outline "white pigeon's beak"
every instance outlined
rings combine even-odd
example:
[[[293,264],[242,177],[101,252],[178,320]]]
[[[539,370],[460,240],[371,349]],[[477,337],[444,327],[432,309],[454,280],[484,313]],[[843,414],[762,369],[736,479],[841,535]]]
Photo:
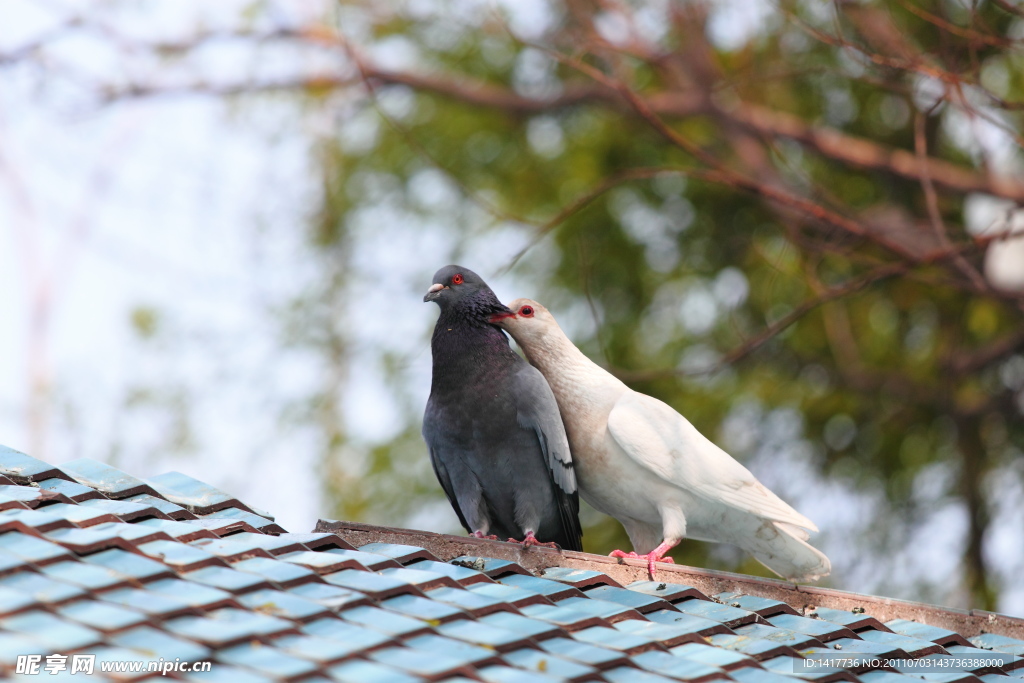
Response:
[[[441,291],[446,288],[443,284],[439,283],[434,283],[428,290],[423,299],[424,302],[428,302],[437,299]]]

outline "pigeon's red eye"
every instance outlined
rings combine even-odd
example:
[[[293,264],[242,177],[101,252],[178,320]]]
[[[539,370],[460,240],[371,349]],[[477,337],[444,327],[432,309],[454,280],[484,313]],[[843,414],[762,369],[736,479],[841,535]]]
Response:
[[[463,275],[460,272],[452,277],[452,283],[456,285],[461,285],[464,281]]]
[[[520,309],[520,315],[524,317],[532,317],[534,314],[534,309],[529,306],[525,306]]]

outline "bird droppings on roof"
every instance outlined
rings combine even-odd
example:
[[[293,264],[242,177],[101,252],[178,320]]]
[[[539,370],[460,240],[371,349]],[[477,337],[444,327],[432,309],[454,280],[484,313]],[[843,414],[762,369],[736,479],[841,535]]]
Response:
[[[159,672],[101,673],[102,662],[212,662],[209,672],[172,671],[167,679],[238,683],[275,681],[408,682],[427,681],[663,683],[669,681],[793,682],[799,680],[887,683],[921,680],[920,663],[929,663],[942,672],[926,674],[931,680],[996,682],[1024,678],[1024,620],[986,612],[949,609],[701,569],[662,564],[659,581],[648,581],[644,560],[618,560],[581,553],[343,522],[321,521],[313,533],[287,533],[268,516],[212,486],[177,473],[139,480],[106,464],[83,460],[58,468],[0,446],[0,674],[19,680],[132,680],[161,677]],[[15,674],[18,655],[55,655],[95,654],[94,675]],[[850,657],[850,666],[798,671],[802,661]],[[970,663],[996,653],[999,663]],[[906,660],[897,666],[878,666],[896,658]]]

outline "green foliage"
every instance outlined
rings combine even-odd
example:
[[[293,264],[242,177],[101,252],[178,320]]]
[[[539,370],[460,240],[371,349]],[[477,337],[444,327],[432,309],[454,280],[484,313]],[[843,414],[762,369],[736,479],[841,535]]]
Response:
[[[455,240],[485,240],[515,217],[524,236],[605,181],[634,168],[665,168],[660,176],[620,183],[566,218],[512,272],[532,274],[530,259],[545,257],[542,299],[577,322],[594,313],[593,325],[577,324],[576,344],[642,391],[667,401],[717,442],[740,444],[731,451],[741,460],[770,458],[799,444],[814,476],[878,503],[844,538],[823,529],[828,548],[852,544],[883,567],[926,518],[952,500],[975,510],[985,477],[1009,469],[1024,448],[1024,434],[1014,385],[999,368],[1022,361],[1010,352],[971,372],[953,371],[953,359],[979,351],[1021,329],[1019,300],[965,287],[948,263],[920,264],[811,310],[735,363],[720,368],[719,360],[809,300],[894,259],[884,248],[778,207],[732,185],[691,175],[697,163],[620,102],[594,101],[529,114],[511,107],[481,106],[447,94],[378,85],[380,125],[373,149],[350,153],[336,137],[320,142],[323,199],[309,238],[332,258],[344,258],[353,212],[390,201],[413,216],[448,222]],[[762,33],[735,51],[714,50],[716,87],[730,96],[891,148],[915,150],[914,73],[878,66],[807,34],[800,22],[831,29],[815,12],[788,2]],[[750,176],[760,172],[738,153],[742,144],[759,146],[768,169],[795,191],[842,213],[895,230],[904,222],[931,230],[923,186],[914,179],[847,164],[786,139],[736,141],[737,131],[712,116],[694,115],[668,121],[680,134]],[[398,524],[443,501],[418,434],[419,406],[407,401],[401,362],[392,359],[389,383],[399,397],[404,427],[393,441],[368,447],[347,443],[342,433],[327,451],[338,516]],[[521,65],[543,55],[487,21],[464,20],[446,28],[455,37],[442,44],[435,35],[451,17],[416,19],[402,13],[377,19],[377,37],[400,36],[415,45],[424,67],[459,86],[463,77],[513,91]],[[898,5],[886,6],[892,22],[921,53],[934,50],[946,69],[969,71],[980,64],[982,78],[1006,100],[1024,100],[1021,54],[1017,48],[966,42]],[[956,2],[925,2],[921,8],[1000,37],[1024,21],[983,2],[968,15]],[[931,113],[926,128],[929,155],[968,167],[976,161],[955,139],[949,104]],[[729,432],[743,406],[754,406],[761,416],[799,415],[799,428],[786,446],[772,451],[763,420],[746,425],[756,435],[746,441]],[[755,561],[727,549],[687,541],[674,554],[679,562],[768,575]],[[440,167],[461,189],[457,205],[424,208],[409,189],[418,171]],[[629,544],[618,523],[590,511],[585,516],[585,549],[603,553]],[[645,95],[671,87],[672,70],[653,59],[630,62],[629,85]],[[954,601],[958,595],[917,575],[917,589],[879,571],[870,588]],[[966,244],[962,194],[941,192],[936,206],[954,243]],[[978,577],[968,548],[963,580],[980,606],[993,607],[999,586],[992,575]],[[545,78],[562,89],[593,85],[568,65],[548,62]],[[580,24],[567,13],[543,40],[567,53]],[[914,493],[936,468],[953,473],[929,498]],[[413,101],[402,116],[385,115],[387,98],[397,92]],[[844,18],[841,25],[871,51],[871,36],[857,35],[858,19]],[[682,23],[661,42],[662,46],[687,45]],[[479,222],[481,203],[495,208],[487,222]],[[606,72],[612,57],[587,58]],[[838,564],[833,581],[843,586],[844,567]],[[976,267],[982,254],[966,249],[967,257]],[[972,451],[969,435],[986,435]]]

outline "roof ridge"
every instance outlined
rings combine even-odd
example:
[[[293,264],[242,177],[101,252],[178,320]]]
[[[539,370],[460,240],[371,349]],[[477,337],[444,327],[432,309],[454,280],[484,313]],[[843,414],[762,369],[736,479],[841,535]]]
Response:
[[[676,564],[661,564],[658,571],[665,583],[681,583],[689,585],[710,596],[722,593],[741,593],[785,602],[803,615],[819,607],[850,611],[865,609],[882,622],[898,618],[911,620],[955,631],[969,637],[986,633],[992,633],[1020,639],[1024,638],[1024,618],[978,609],[970,610],[802,584],[723,571]],[[481,553],[489,557],[511,561],[534,573],[550,567],[566,567],[602,572],[623,585],[648,578],[645,561],[628,558],[614,558],[582,552],[538,547],[525,548],[517,544],[417,530],[379,526],[354,522],[320,519],[314,530],[335,533],[357,546],[372,542],[402,543],[421,546],[446,561],[461,556]]]

